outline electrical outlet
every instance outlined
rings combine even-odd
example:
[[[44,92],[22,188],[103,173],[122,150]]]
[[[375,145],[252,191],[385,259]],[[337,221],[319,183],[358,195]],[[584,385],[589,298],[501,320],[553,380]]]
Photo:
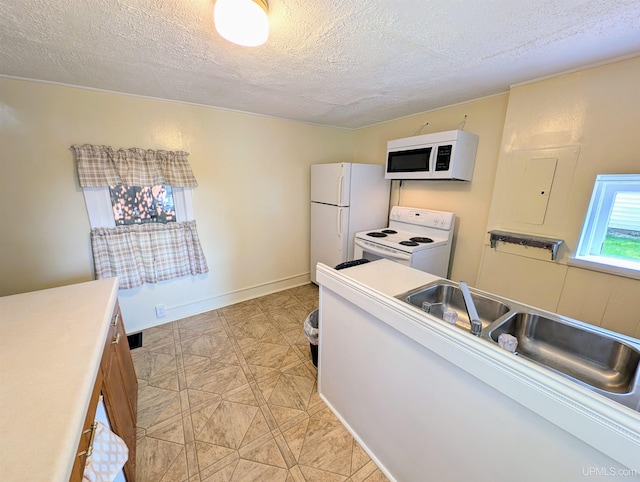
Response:
[[[158,318],[162,318],[166,316],[166,308],[164,304],[160,304],[155,306],[156,316]]]

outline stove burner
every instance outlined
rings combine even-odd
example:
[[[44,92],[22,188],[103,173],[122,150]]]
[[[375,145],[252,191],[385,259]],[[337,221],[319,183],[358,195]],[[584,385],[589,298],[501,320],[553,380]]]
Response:
[[[417,242],[413,241],[409,240],[411,241],[400,241],[399,244],[406,246],[417,246],[420,244]]]
[[[385,229],[381,231],[382,233],[389,234],[397,234],[397,231],[390,229]]]
[[[382,232],[370,232],[366,234],[368,235],[367,236],[375,237],[380,238],[385,237],[388,235]]]
[[[413,241],[417,243],[432,243],[433,241],[433,239],[426,237],[413,237],[409,239],[411,240],[409,241]]]

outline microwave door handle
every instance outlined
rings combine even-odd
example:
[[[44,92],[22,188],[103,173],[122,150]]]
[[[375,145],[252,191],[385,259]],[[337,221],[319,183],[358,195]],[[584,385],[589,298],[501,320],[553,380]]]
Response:
[[[359,240],[356,240],[356,244],[361,247],[365,251],[378,255],[385,258],[399,259],[400,260],[410,261],[411,257],[411,254],[401,253],[396,251],[392,252],[386,250],[382,250],[368,244],[364,244],[359,242]]]

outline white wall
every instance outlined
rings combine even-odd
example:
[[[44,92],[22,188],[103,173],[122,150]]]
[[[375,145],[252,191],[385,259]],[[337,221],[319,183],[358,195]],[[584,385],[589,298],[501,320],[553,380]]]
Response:
[[[550,253],[530,248],[512,248],[500,245],[496,251],[485,244],[478,284],[480,288],[636,337],[640,337],[640,281],[567,266],[567,257],[574,254],[597,173],[640,173],[640,88],[640,56],[631,59],[512,88],[510,94],[489,219],[487,228],[539,235],[563,240],[557,261],[550,261]],[[525,201],[519,183],[518,162],[534,158],[534,164],[545,158],[557,158],[557,165],[546,212],[541,224],[523,223],[516,213]]]
[[[205,276],[175,280],[119,292],[128,332],[308,281],[309,263],[309,197],[310,167],[312,163],[350,161],[353,148],[353,132],[242,113],[35,82],[0,78],[0,203],[4,227],[0,232],[0,296],[86,281],[93,278],[88,219],[70,145],[85,143],[186,151],[199,185],[194,191],[194,208],[200,239],[211,271]],[[156,320],[154,306],[165,303],[168,317]]]
[[[422,133],[456,129],[467,115],[464,129],[480,136],[474,176],[471,183],[411,181],[393,187],[390,203],[452,211],[458,215],[450,273],[451,279],[464,280],[487,290],[639,337],[640,329],[639,281],[567,267],[566,259],[575,247],[596,173],[639,172],[640,137],[636,133],[640,120],[640,58],[636,58],[513,88],[510,93],[453,106],[353,131],[315,126],[235,112],[19,80],[0,79],[0,204],[5,227],[0,232],[0,296],[93,279],[88,221],[69,145],[80,143],[190,151],[190,161],[200,185],[194,192],[195,214],[202,243],[211,271],[207,276],[166,282],[120,293],[128,330],[134,330],[308,281],[309,234],[309,167],[312,163],[345,161],[383,163],[387,140],[413,135],[422,124],[429,122]],[[509,172],[510,160],[521,151],[540,149],[567,151],[566,146],[579,147],[574,169],[563,163],[563,179],[555,186],[547,224],[530,231],[565,240],[558,263],[489,249],[486,231],[511,226],[504,209],[513,193]],[[154,305],[166,304],[167,318],[155,319]]]
[[[355,132],[355,159],[372,159],[368,162],[386,163],[386,145],[388,140],[412,136],[425,122],[430,123],[421,130],[422,134],[457,129],[465,119],[464,130],[479,135],[479,142],[472,182],[450,181],[404,181],[401,190],[397,189],[400,181],[393,181],[391,199],[392,204],[454,212],[457,216],[453,250],[450,265],[450,279],[463,280],[473,285],[477,278],[485,235],[506,111],[509,98],[508,93],[411,116],[362,129]]]

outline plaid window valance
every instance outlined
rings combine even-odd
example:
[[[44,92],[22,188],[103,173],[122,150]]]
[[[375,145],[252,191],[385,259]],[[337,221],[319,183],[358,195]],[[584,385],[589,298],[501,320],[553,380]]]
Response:
[[[79,181],[82,188],[90,188],[120,185],[133,186],[156,186],[164,184],[176,187],[196,187],[197,183],[187,159],[189,153],[182,151],[148,150],[137,148],[117,149],[106,146],[98,146],[86,144],[81,146],[77,145],[72,146],[77,160]]]
[[[111,228],[96,228],[91,231],[91,240],[95,267],[96,279],[118,276],[121,289],[135,288],[145,283],[152,283],[190,275],[204,274],[209,271],[198,237],[195,220],[166,224],[149,224],[122,226]]]

